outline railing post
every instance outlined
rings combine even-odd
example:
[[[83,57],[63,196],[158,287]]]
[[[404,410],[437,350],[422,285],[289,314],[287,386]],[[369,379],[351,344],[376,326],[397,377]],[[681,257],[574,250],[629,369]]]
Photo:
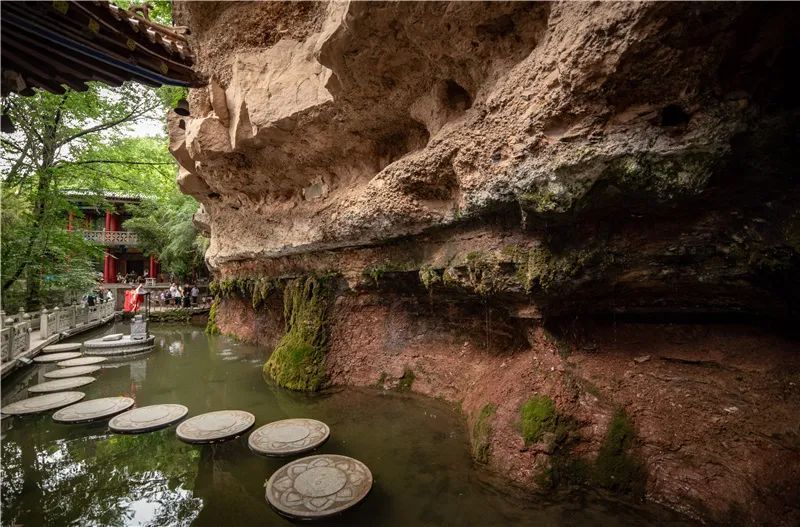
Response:
[[[40,320],[40,335],[42,339],[46,339],[49,337],[48,310],[44,306],[41,311]]]

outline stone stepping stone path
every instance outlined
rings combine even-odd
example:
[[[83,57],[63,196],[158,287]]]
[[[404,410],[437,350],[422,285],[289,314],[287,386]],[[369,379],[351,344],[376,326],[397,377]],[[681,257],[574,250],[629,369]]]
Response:
[[[291,518],[305,520],[324,518],[335,515],[360,503],[367,495],[372,488],[373,478],[369,469],[361,462],[355,459],[339,455],[326,454],[307,457],[288,463],[273,473],[266,484],[266,500],[280,513]]]
[[[181,423],[176,430],[177,437],[186,443],[211,443],[235,438],[252,427],[256,421],[254,415],[248,412],[236,410],[224,410],[211,412],[192,417]]]
[[[37,396],[25,399],[3,406],[0,410],[3,414],[10,415],[19,415],[39,413],[73,404],[79,401],[85,397],[84,392],[71,391],[67,391]]]
[[[56,353],[61,352],[80,351],[82,344],[80,343],[60,343],[49,345],[44,347],[42,351],[45,353]]]
[[[57,362],[65,360],[70,359],[81,357],[82,354],[79,352],[61,352],[57,353],[48,353],[36,356],[33,360],[38,363],[42,363]]]
[[[64,368],[45,373],[43,377],[50,379],[58,379],[72,377],[89,375],[100,370],[100,366],[86,365],[88,366],[81,366]]]
[[[60,423],[83,423],[98,420],[112,416],[129,409],[136,402],[132,398],[118,396],[120,397],[109,397],[89,400],[68,406],[59,410],[53,414],[53,420]]]
[[[152,431],[166,427],[180,420],[188,414],[188,407],[178,404],[155,404],[127,411],[112,418],[109,424],[110,429],[116,432],[123,433],[139,433]]]
[[[272,422],[257,429],[249,435],[248,442],[250,449],[256,453],[268,456],[287,456],[307,452],[317,448],[326,442],[330,435],[330,429],[325,423],[312,419],[296,418]]]
[[[105,357],[84,356],[78,358],[65,360],[57,363],[56,365],[63,368],[70,367],[81,366],[85,366],[97,364],[105,362],[109,359]]]
[[[74,389],[94,382],[96,379],[90,376],[83,376],[79,377],[74,377],[59,379],[43,382],[28,388],[29,393],[39,393],[54,392]]]

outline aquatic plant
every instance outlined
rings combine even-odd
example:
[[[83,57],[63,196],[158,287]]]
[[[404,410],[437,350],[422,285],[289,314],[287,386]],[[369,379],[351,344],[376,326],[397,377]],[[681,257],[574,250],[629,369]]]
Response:
[[[213,301],[210,308],[207,322],[205,330],[206,334],[211,335],[215,335],[220,334],[220,330],[216,323],[217,313],[219,306],[220,302],[220,298],[216,296]]]

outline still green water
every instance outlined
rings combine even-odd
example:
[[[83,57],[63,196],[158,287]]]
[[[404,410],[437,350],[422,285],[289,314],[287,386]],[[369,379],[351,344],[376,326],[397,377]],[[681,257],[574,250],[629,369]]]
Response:
[[[257,426],[288,417],[311,417],[328,423],[332,437],[319,451],[353,456],[369,465],[375,480],[373,490],[361,506],[321,525],[376,526],[457,526],[534,525],[538,526],[691,525],[667,511],[585,493],[560,495],[549,499],[518,495],[472,465],[464,421],[454,406],[427,398],[372,389],[342,389],[312,396],[290,392],[265,383],[260,374],[266,351],[222,337],[207,337],[200,327],[153,325],[157,348],[144,358],[103,366],[95,383],[81,388],[89,398],[119,395],[135,397],[138,406],[159,403],[182,403],[190,408],[190,416],[214,410],[239,409],[254,413]],[[105,423],[69,425],[55,424],[48,414],[2,419],[2,524],[31,526],[182,525],[213,526],[290,525],[266,504],[263,485],[271,473],[287,461],[254,456],[247,447],[246,436],[218,445],[198,446],[183,444],[174,435],[175,426],[156,432],[139,435],[117,435],[110,432]],[[41,376],[55,365],[28,367],[3,383],[3,404],[26,397],[26,387],[46,380]],[[129,327],[118,325],[82,335],[81,340],[112,332],[128,332]]]

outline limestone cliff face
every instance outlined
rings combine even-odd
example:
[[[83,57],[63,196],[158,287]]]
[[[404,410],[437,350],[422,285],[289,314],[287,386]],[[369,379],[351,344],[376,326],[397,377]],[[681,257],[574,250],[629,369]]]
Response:
[[[691,361],[653,360],[654,378],[679,380],[680,386],[630,376],[630,359],[650,351],[631,337],[627,360],[602,362],[575,338],[569,346],[577,358],[567,360],[541,336],[540,320],[594,314],[735,314],[797,321],[800,290],[800,198],[797,97],[791,74],[799,44],[800,11],[794,5],[707,3],[481,3],[347,2],[313,3],[175,2],[176,22],[189,26],[197,63],[210,84],[190,94],[191,118],[170,117],[171,150],[180,163],[179,185],[203,204],[195,222],[212,235],[207,260],[220,279],[279,280],[332,272],[342,277],[332,314],[327,368],[331,382],[370,384],[396,381],[416,367],[417,390],[463,402],[472,424],[484,403],[497,405],[491,465],[510,473],[517,483],[532,484],[533,474],[554,466],[552,449],[527,451],[514,430],[519,408],[531,392],[548,393],[580,423],[581,454],[597,455],[614,407],[621,404],[632,415],[642,437],[639,453],[649,465],[648,495],[690,513],[724,519],[743,510],[745,519],[773,513],[773,524],[800,515],[790,496],[799,488],[765,469],[742,468],[757,451],[764,468],[787,452],[789,474],[800,474],[797,446],[800,430],[782,428],[776,420],[798,422],[798,386],[786,379],[787,399],[758,372],[750,385],[775,404],[773,418],[731,425],[725,413],[718,439],[703,438],[702,429],[720,408],[694,408],[689,443],[671,442],[665,417],[679,402],[656,397],[654,390],[713,400],[740,409],[730,384],[711,369],[696,377],[674,369],[699,361],[685,339],[677,346]],[[221,302],[218,319],[221,329],[274,346],[284,325],[280,299],[261,302],[251,285]],[[781,341],[770,357],[772,366],[796,376],[797,358],[792,342]],[[751,488],[763,477],[784,490],[768,498]],[[740,443],[742,433],[771,433],[772,444]],[[704,374],[719,381],[714,395],[700,388]],[[489,371],[506,391],[487,389]],[[742,467],[719,469],[728,454]],[[614,350],[614,338],[589,349]],[[775,346],[769,335],[751,341]],[[650,336],[669,340],[661,327]]]
[[[790,283],[798,262],[796,106],[788,79],[798,10],[790,6],[609,3],[484,4],[458,3],[336,3],[327,4],[267,5],[188,3],[176,7],[179,20],[192,28],[194,47],[211,87],[192,94],[192,114],[182,129],[172,126],[172,148],[181,164],[180,186],[201,201],[212,240],[207,260],[217,272],[236,274],[239,265],[273,267],[279,257],[374,246],[419,236],[405,267],[465,270],[465,253],[441,249],[460,240],[483,254],[486,266],[514,269],[521,303],[568,311],[565,296],[595,310],[735,310],[791,316],[798,285]],[[500,219],[504,224],[476,244],[471,234]],[[285,258],[279,273],[293,273],[296,262]],[[335,267],[356,277],[363,270],[338,263]],[[524,251],[511,258],[510,244]]]

